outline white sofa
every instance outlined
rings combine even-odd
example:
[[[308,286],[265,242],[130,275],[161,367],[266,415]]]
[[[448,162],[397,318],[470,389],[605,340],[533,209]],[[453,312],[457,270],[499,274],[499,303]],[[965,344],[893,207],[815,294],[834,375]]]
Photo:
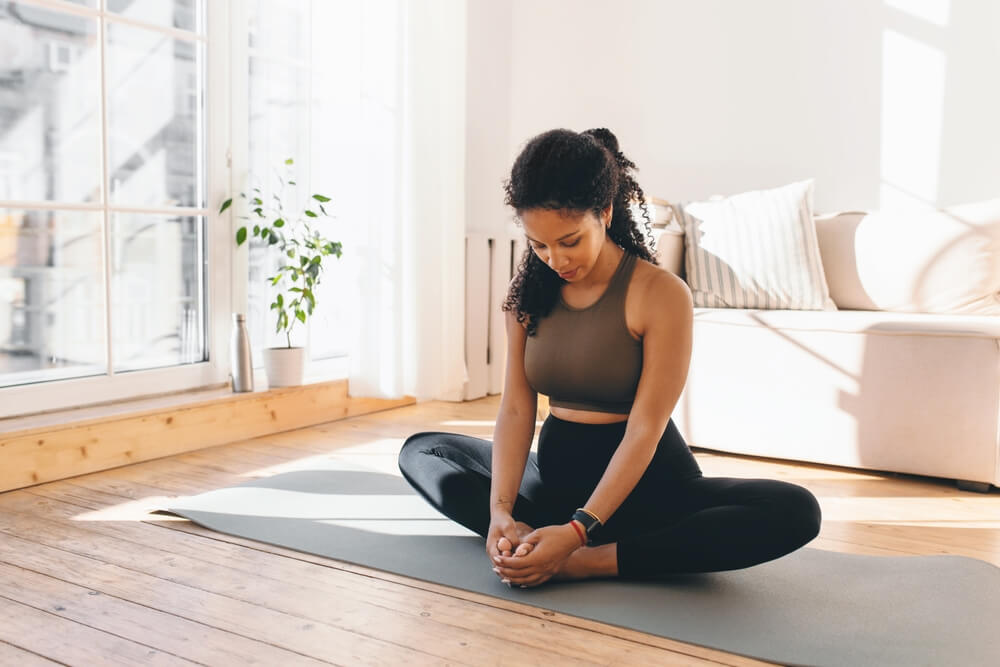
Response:
[[[672,417],[690,445],[719,451],[956,479],[960,488],[986,492],[1000,480],[1000,204],[999,200],[967,209],[922,215],[849,213],[815,218],[825,276],[837,311],[809,311],[696,308],[692,357],[687,385]],[[656,230],[661,263],[683,277],[683,236],[669,228]]]

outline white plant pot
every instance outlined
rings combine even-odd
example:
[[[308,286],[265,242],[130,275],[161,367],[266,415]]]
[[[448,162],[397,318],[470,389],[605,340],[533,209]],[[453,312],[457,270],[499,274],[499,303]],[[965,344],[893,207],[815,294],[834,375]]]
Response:
[[[305,363],[305,348],[299,347],[286,348],[268,348],[263,350],[265,369],[270,387],[298,386],[303,384]]]

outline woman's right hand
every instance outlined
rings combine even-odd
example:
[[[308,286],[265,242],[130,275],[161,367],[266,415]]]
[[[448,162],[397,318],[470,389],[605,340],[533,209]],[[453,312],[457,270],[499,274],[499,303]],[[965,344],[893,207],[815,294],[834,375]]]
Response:
[[[511,556],[520,543],[515,521],[511,514],[507,512],[498,511],[491,514],[491,520],[486,541],[487,552],[492,566],[495,565],[494,556]],[[505,538],[509,544],[500,544],[501,538]],[[509,548],[501,550],[501,546]]]

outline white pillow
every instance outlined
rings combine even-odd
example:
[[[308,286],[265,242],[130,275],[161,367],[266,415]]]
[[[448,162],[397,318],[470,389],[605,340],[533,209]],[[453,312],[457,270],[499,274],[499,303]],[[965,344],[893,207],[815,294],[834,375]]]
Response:
[[[817,219],[816,224],[832,296],[840,308],[932,313],[957,313],[975,315],[1000,315],[1000,199],[949,207],[943,210],[905,211],[884,210],[870,213],[847,213]]]
[[[696,307],[808,310],[836,310],[825,279],[813,218],[813,193],[814,181],[811,179],[768,190],[753,191],[711,201],[676,204],[675,209],[685,235],[685,267],[686,277]]]

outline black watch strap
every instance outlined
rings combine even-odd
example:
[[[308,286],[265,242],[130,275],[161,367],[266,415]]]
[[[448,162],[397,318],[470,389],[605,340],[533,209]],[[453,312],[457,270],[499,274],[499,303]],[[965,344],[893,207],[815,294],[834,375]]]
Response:
[[[575,511],[571,518],[571,520],[579,521],[583,526],[587,537],[587,544],[590,544],[593,533],[602,525],[597,519],[580,508]]]

